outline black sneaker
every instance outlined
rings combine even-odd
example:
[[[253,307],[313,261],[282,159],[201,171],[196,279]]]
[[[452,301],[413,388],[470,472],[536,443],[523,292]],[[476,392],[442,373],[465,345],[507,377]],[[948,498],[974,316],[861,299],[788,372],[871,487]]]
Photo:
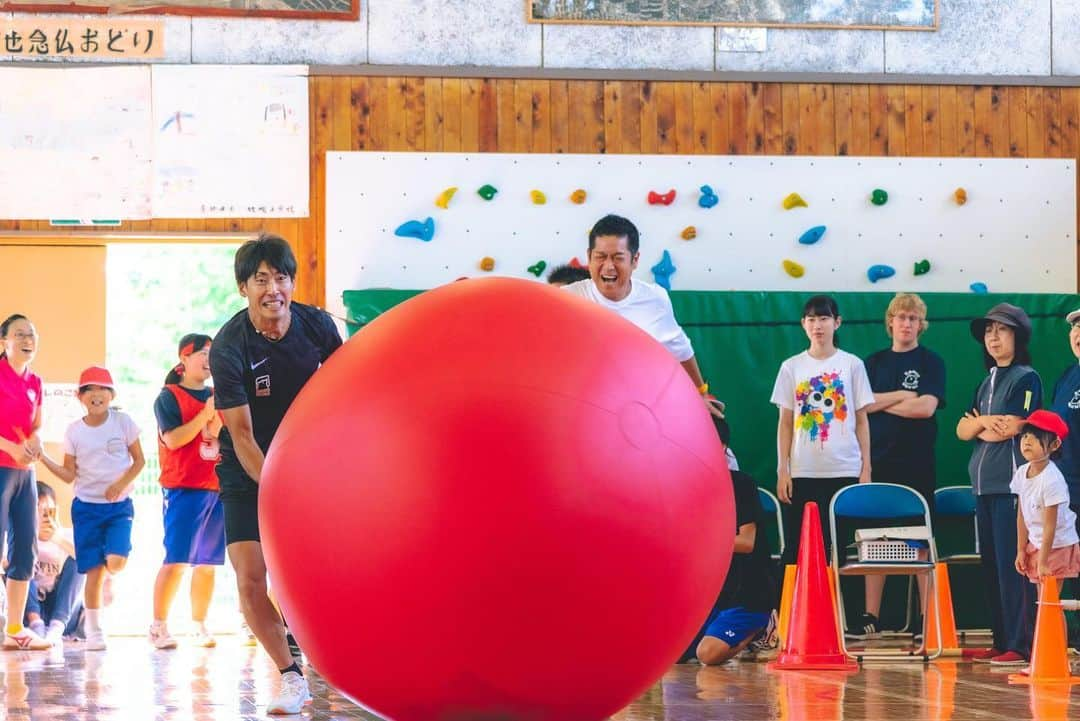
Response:
[[[845,632],[845,638],[853,640],[868,640],[875,639],[880,637],[879,619],[873,615],[864,613],[859,621],[859,625]]]

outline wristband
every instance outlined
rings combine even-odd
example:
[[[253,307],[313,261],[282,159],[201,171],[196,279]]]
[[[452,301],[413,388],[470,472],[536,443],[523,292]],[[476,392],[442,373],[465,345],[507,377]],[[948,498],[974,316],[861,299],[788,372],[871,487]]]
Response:
[[[700,394],[707,397],[709,390],[709,385],[707,382],[703,382],[697,389]]]

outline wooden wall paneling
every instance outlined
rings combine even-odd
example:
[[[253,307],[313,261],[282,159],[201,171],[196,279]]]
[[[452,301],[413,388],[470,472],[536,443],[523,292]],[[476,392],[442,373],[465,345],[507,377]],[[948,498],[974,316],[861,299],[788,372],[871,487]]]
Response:
[[[998,101],[991,86],[977,86],[974,92],[975,144],[975,157],[990,157],[994,155],[993,106]]]
[[[888,87],[886,94],[888,106],[887,117],[887,130],[888,134],[887,155],[892,156],[907,156],[906,142],[905,103],[905,93],[904,86],[895,85]]]
[[[942,155],[941,117],[940,102],[939,86],[923,86],[921,90],[922,100],[921,125],[922,129],[922,143],[923,153],[927,156],[934,157]]]
[[[779,83],[765,83],[763,93],[764,149],[765,154],[774,155],[779,155],[784,153],[783,128],[783,111],[782,88]]]
[[[482,152],[498,152],[498,141],[499,132],[498,120],[497,80],[486,78],[480,81],[479,93],[478,126],[478,142],[477,151]]]
[[[514,125],[512,146],[508,148],[501,144],[501,149],[521,153],[533,152],[532,135],[533,137],[532,81],[528,79],[518,79],[513,81],[513,121]]]
[[[430,152],[440,152],[444,150],[444,119],[445,111],[443,101],[443,80],[439,78],[425,78],[423,85],[424,140],[420,149]]]
[[[837,155],[843,156],[852,155],[853,111],[853,86],[842,84],[834,87],[834,132]]]
[[[657,151],[662,154],[676,154],[678,150],[675,134],[675,82],[657,82],[654,89],[654,97],[656,106],[657,128]]]
[[[443,141],[443,151],[448,152],[462,152],[463,120],[462,100],[464,79],[458,78],[443,78],[442,86],[443,117],[442,121]]]
[[[550,82],[546,80],[533,80],[531,84],[530,104],[532,137],[532,151],[539,153],[551,153],[551,115]]]
[[[875,156],[889,155],[889,122],[888,117],[889,107],[887,91],[888,89],[882,86],[869,86],[869,108],[870,128],[868,150],[868,155]]]
[[[922,87],[909,85],[904,87],[904,108],[905,150],[907,155],[916,156],[926,155],[924,148],[923,100]]]
[[[746,93],[746,153],[759,155],[765,153],[765,121],[764,98],[764,84],[755,82],[747,84]]]
[[[497,152],[517,152],[517,124],[515,104],[515,80],[511,78],[501,78],[496,81],[497,113]]]
[[[628,153],[634,153],[639,152],[641,146],[642,130],[642,93],[643,81],[621,81],[621,96],[622,102],[621,125],[622,145],[621,152]]]
[[[623,153],[623,126],[622,119],[625,106],[621,81],[605,81],[603,89],[604,97],[603,105],[604,111],[604,142],[607,153]]]
[[[820,84],[813,86],[813,91],[817,105],[817,116],[816,120],[818,153],[824,155],[836,155],[835,115],[836,116],[833,87],[829,84]]]
[[[728,85],[729,133],[729,140],[728,145],[730,154],[747,154],[748,85],[744,83],[732,83]]]
[[[976,149],[975,88],[971,86],[958,86],[956,107],[957,111],[956,140],[956,156],[972,157],[976,155]]]
[[[849,155],[858,156],[870,156],[871,134],[870,94],[868,85],[862,84],[852,85],[851,146],[849,150]]]
[[[702,82],[692,83],[693,123],[693,152],[697,154],[712,154],[713,108],[712,98],[708,83]]]
[[[792,155],[801,153],[800,138],[800,93],[799,86],[794,84],[783,84],[782,89],[782,113],[783,143],[783,154]]]
[[[641,131],[640,144],[640,152],[644,154],[657,154],[659,145],[657,107],[655,95],[658,83],[653,81],[646,81],[642,83],[640,96],[641,102],[640,127]]]
[[[1027,157],[1045,157],[1046,125],[1044,88],[1039,87],[1030,87],[1025,89],[1026,111]]]
[[[729,91],[730,83],[714,83],[709,85],[709,93],[712,105],[712,110],[709,151],[712,154],[727,154],[731,152],[730,139],[730,127],[729,120],[730,114]]]
[[[677,153],[681,154],[695,154],[694,119],[693,90],[693,83],[687,82],[677,82],[673,84],[675,118],[674,135]]]
[[[959,155],[959,101],[958,90],[956,86],[943,86],[939,88],[941,146],[942,156],[952,157]]]
[[[569,118],[569,82],[564,80],[553,80],[549,82],[551,128],[551,152],[564,153],[569,152],[570,141]]]

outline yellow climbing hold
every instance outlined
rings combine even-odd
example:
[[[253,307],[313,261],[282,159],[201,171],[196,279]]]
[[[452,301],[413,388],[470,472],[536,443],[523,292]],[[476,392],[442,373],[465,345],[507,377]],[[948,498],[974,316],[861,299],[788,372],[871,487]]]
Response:
[[[533,189],[535,190],[530,191],[530,197],[533,203],[537,205],[542,205],[546,203],[546,195],[542,191]]]
[[[575,204],[579,205],[584,203],[586,199],[587,195],[586,191],[583,189],[576,189],[570,196],[570,200]]]
[[[783,268],[788,275],[794,278],[800,278],[805,274],[805,270],[804,266],[786,258],[783,262]]]
[[[697,237],[697,231],[695,226],[688,226],[681,231],[681,237],[685,240],[691,240]]]
[[[495,259],[491,257],[487,257],[482,258],[479,264],[479,266],[482,271],[489,272],[493,271],[495,267]]]
[[[792,193],[785,197],[782,203],[785,210],[790,210],[796,207],[808,207],[807,202],[797,193]]]
[[[458,189],[457,187],[448,187],[441,192],[436,198],[435,203],[436,206],[442,209],[448,209],[450,201]]]

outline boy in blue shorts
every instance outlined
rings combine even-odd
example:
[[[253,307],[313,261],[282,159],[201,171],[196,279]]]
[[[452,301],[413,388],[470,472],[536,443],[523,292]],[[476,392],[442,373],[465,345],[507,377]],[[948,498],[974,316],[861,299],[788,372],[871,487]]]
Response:
[[[43,454],[42,460],[52,473],[65,482],[74,484],[75,497],[71,509],[77,571],[86,575],[84,596],[86,651],[105,651],[106,643],[100,617],[106,575],[117,573],[124,568],[131,549],[131,534],[134,511],[130,495],[135,479],[145,464],[139,438],[139,429],[130,416],[109,406],[115,395],[115,386],[108,369],[91,366],[80,375],[78,396],[87,414],[69,426],[64,437],[64,457],[62,466]]]
[[[764,510],[759,499],[757,485],[748,474],[734,469],[731,473],[733,484],[737,532],[731,565],[723,587],[706,622],[680,660],[685,661],[696,658],[703,664],[712,665],[725,663],[746,649],[757,651],[776,646],[776,585],[771,572],[772,562],[764,529]],[[713,421],[726,447],[730,433],[724,420],[714,417]]]

